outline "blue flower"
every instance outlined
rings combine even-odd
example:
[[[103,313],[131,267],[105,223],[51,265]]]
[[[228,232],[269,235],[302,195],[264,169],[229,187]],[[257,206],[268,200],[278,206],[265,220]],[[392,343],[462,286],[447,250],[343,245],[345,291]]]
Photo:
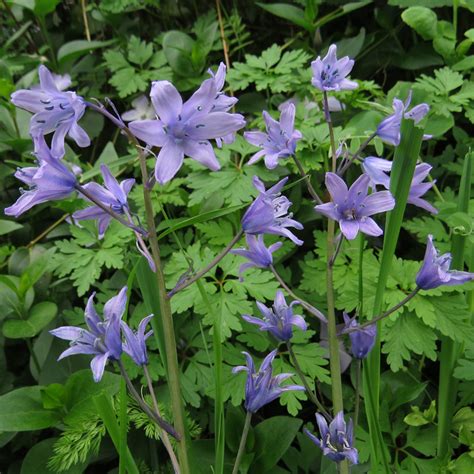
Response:
[[[331,219],[339,222],[341,231],[348,240],[353,240],[357,235],[359,231],[371,236],[378,236],[384,233],[382,230],[370,216],[379,213],[385,212],[393,209],[395,205],[395,201],[389,191],[376,192],[368,196],[368,189],[370,181],[370,177],[364,174],[359,177],[348,190],[346,183],[336,174],[328,172],[325,180],[327,188],[332,198],[332,202],[327,203],[315,206],[315,210]]]
[[[265,157],[265,164],[268,169],[274,169],[278,164],[279,159],[288,157],[294,155],[297,141],[302,138],[302,134],[298,130],[294,130],[295,108],[294,104],[287,102],[282,108],[279,122],[275,120],[265,111],[263,113],[267,133],[257,131],[245,132],[244,137],[250,143],[263,149],[253,155],[248,162],[249,165],[253,164],[263,157]]]
[[[127,196],[136,180],[132,179],[126,179],[119,184],[105,164],[100,165],[101,170],[105,185],[105,188],[96,183],[87,183],[83,188],[97,200],[118,214],[124,214],[128,209],[128,205]],[[75,212],[72,217],[75,221],[94,219],[98,220],[99,239],[103,237],[108,226],[112,218],[110,214],[106,212],[100,207],[94,205]]]
[[[127,324],[123,320],[121,323],[122,330],[126,341],[123,344],[123,351],[130,356],[137,365],[142,366],[148,364],[148,360],[146,344],[146,340],[153,334],[153,329],[145,333],[145,330],[147,325],[153,316],[153,314],[142,319],[136,332],[133,332]]]
[[[214,110],[218,93],[215,79],[211,78],[204,81],[200,88],[184,104],[179,93],[169,81],[153,81],[151,92],[151,100],[158,118],[154,120],[133,121],[129,124],[129,128],[136,136],[150,145],[161,147],[155,166],[155,178],[161,184],[168,182],[174,177],[183,164],[184,156],[188,156],[214,171],[220,168],[212,146],[209,140],[223,137],[240,129],[246,124],[243,115]]]
[[[307,324],[301,315],[293,314],[292,306],[299,304],[299,301],[294,301],[288,306],[282,292],[279,289],[276,294],[273,306],[269,308],[263,304],[257,301],[256,304],[263,317],[264,320],[247,315],[242,315],[243,319],[250,323],[259,326],[261,331],[268,331],[278,340],[287,342],[293,337],[293,325],[298,327],[304,331],[307,329]]]
[[[231,250],[231,253],[247,258],[250,261],[240,265],[239,273],[241,273],[247,269],[252,267],[267,268],[273,264],[273,260],[272,253],[279,249],[283,245],[281,242],[277,242],[269,247],[265,247],[264,239],[262,234],[257,235],[247,234],[246,239],[248,250],[244,248]]]
[[[85,311],[85,319],[88,329],[78,327],[68,326],[60,327],[50,332],[53,336],[70,341],[70,347],[59,356],[58,361],[69,356],[79,354],[89,354],[94,356],[91,362],[91,368],[95,382],[99,382],[103,375],[106,364],[108,360],[119,360],[122,353],[122,346],[120,326],[120,322],[126,307],[127,295],[126,297],[127,287],[123,287],[118,295],[108,300],[104,306],[104,319],[102,320],[97,313],[93,304],[95,293],[92,294],[87,303]]]
[[[323,454],[333,461],[340,462],[347,458],[353,464],[358,464],[358,451],[353,445],[353,429],[352,420],[350,420],[347,426],[344,420],[344,415],[341,410],[328,426],[326,419],[321,414],[316,414],[316,419],[319,429],[321,439],[319,439],[306,429],[304,431],[307,436],[323,451]]]
[[[19,168],[15,173],[15,177],[22,181],[30,187],[29,191],[22,192],[20,198],[11,206],[4,209],[6,215],[17,217],[34,206],[44,202],[62,199],[69,196],[75,189],[76,181],[75,175],[58,159],[52,156],[51,152],[45,142],[44,137],[41,135],[33,138],[35,147],[35,155],[40,166],[34,167]]]
[[[266,356],[260,367],[259,371],[256,373],[252,357],[247,352],[243,352],[247,360],[247,366],[237,366],[232,369],[233,374],[243,371],[247,371],[247,378],[245,390],[245,407],[248,412],[254,413],[267,404],[278,398],[282,393],[293,390],[300,391],[305,391],[304,387],[296,385],[290,385],[283,387],[279,385],[294,374],[284,373],[272,377],[272,362],[277,353],[276,349]]]
[[[312,85],[322,91],[335,91],[356,89],[358,85],[357,83],[346,78],[351,71],[355,62],[346,56],[340,59],[337,59],[337,46],[333,44],[329,48],[327,55],[322,60],[319,55],[316,60],[311,63],[313,74]]]
[[[450,267],[452,258],[450,252],[438,257],[438,252],[433,243],[433,236],[428,234],[426,250],[422,266],[416,277],[416,283],[418,287],[424,290],[433,289],[443,285],[452,286],[462,284],[469,281],[474,280],[474,273],[454,270],[450,270]]]
[[[373,324],[360,329],[356,329],[360,327],[355,318],[350,318],[348,314],[344,312],[343,315],[345,323],[345,327],[343,333],[348,329],[350,329],[349,336],[351,343],[351,351],[353,356],[358,359],[365,359],[374,346],[377,332],[376,324]]]
[[[29,90],[20,90],[13,93],[11,99],[13,104],[34,114],[31,119],[30,126],[30,133],[33,137],[39,135],[44,135],[54,132],[51,149],[55,157],[65,155],[64,140],[67,133],[80,147],[86,147],[90,145],[90,140],[87,134],[78,124],[85,111],[86,106],[83,98],[71,91],[62,91],[61,87],[67,86],[63,78],[54,77],[45,66],[41,65],[38,72],[40,81],[40,87]]]
[[[422,120],[429,111],[429,106],[425,103],[420,104],[408,110],[412,97],[411,90],[405,103],[403,103],[399,98],[394,98],[393,103],[393,107],[394,113],[385,118],[377,127],[377,135],[382,141],[395,146],[399,145],[401,137],[400,132],[401,122],[403,118],[413,120],[416,124]],[[423,135],[424,140],[431,138],[431,135]]]
[[[287,227],[292,227],[298,229],[303,229],[302,224],[292,219],[292,214],[288,214],[288,210],[292,203],[284,196],[279,193],[289,178],[285,177],[275,185],[267,190],[261,180],[257,176],[253,176],[253,184],[260,194],[248,208],[242,219],[242,228],[246,234],[272,234],[279,235],[290,238],[296,245],[302,245],[304,242],[297,238]]]

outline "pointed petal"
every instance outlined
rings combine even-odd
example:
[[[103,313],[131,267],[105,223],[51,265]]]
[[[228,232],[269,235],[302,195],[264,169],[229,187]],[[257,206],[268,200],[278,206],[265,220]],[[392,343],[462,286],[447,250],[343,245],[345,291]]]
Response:
[[[236,131],[245,126],[245,120],[243,116],[239,114],[232,114],[225,112],[214,112],[201,117],[201,116],[192,118],[188,124],[190,128],[189,134],[192,139],[199,140],[203,140],[219,138]]]
[[[360,229],[360,231],[368,235],[373,236],[379,236],[383,234],[383,231],[378,225],[372,218],[368,217],[360,221],[359,225]]]
[[[216,171],[220,169],[220,164],[217,159],[214,152],[212,145],[209,141],[201,141],[197,142],[189,140],[183,143],[183,150],[185,155],[190,157],[210,169]]]
[[[352,240],[356,237],[359,230],[359,222],[355,220],[340,220],[339,223],[341,231],[348,240]]]
[[[94,380],[96,383],[100,382],[104,372],[105,366],[107,362],[109,355],[108,351],[107,353],[97,355],[97,356],[93,358],[90,364],[93,375]]]
[[[175,120],[177,120],[182,111],[183,102],[181,97],[175,86],[168,81],[153,81],[150,95],[152,103],[157,114],[163,122],[167,124]]]
[[[348,189],[346,184],[336,173],[327,172],[325,179],[326,186],[331,196],[334,203],[338,205],[342,205],[347,197]]]
[[[69,326],[62,326],[48,332],[54,336],[64,340],[73,341],[79,339],[85,330],[81,328],[77,327]]]
[[[82,127],[75,122],[73,122],[70,127],[68,134],[76,143],[80,147],[84,148],[90,145],[91,141],[88,135]]]
[[[162,185],[170,181],[177,173],[183,164],[184,156],[183,148],[170,139],[160,151],[158,155],[155,167],[155,179]]]
[[[129,128],[134,135],[141,140],[150,145],[157,146],[164,146],[167,140],[167,136],[163,128],[163,123],[158,120],[140,120],[129,123]]]
[[[125,310],[126,305],[127,301],[127,292],[128,288],[125,285],[118,294],[107,301],[104,306],[104,319],[107,320],[111,319],[114,315],[121,319]]]
[[[391,191],[381,191],[372,194],[366,197],[360,209],[360,216],[370,216],[376,214],[381,213],[392,210],[395,205],[395,200],[390,192]]]

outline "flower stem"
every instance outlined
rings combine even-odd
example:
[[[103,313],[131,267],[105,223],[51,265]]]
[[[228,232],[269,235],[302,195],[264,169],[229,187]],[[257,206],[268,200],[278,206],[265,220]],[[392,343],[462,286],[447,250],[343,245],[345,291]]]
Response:
[[[316,393],[311,389],[301,368],[291,345],[290,341],[286,342],[291,361],[296,372],[304,386],[308,395],[311,400],[328,420],[330,419],[330,415],[322,404],[317,397]]]
[[[295,155],[293,155],[293,158],[296,165],[299,171],[301,176],[306,180],[306,183],[308,191],[313,199],[315,201],[319,204],[323,204],[323,202],[315,190],[311,183],[310,178],[311,180],[310,175],[306,173],[300,161],[297,159]]]
[[[173,467],[175,474],[180,474],[180,469],[179,464],[176,457],[169,439],[168,435],[165,430],[162,430],[161,437],[167,451],[170,457]],[[143,367],[144,372],[147,382],[149,392],[151,396],[154,408],[157,414],[161,417],[161,414],[159,409],[152,382],[148,369],[145,364]]]
[[[359,156],[361,152],[365,149],[372,140],[374,138],[377,136],[377,132],[373,132],[360,146],[356,152],[350,156],[349,160],[344,164],[340,167],[337,173],[340,176],[342,176],[352,164]]]
[[[198,280],[220,262],[230,251],[243,235],[243,230],[239,230],[239,231],[234,237],[228,245],[223,249],[221,253],[216,256],[206,267],[196,273],[190,278],[180,282],[168,293],[168,298],[170,298],[180,291],[186,288]]]
[[[246,416],[243,430],[237,455],[233,469],[231,474],[238,474],[240,463],[245,450],[245,447],[250,425],[252,413],[248,411]]]
[[[356,365],[356,372],[355,395],[355,399],[354,422],[354,438],[358,424],[359,413],[360,403],[360,396],[361,374],[361,360],[357,358]]]
[[[284,281],[277,271],[273,265],[271,265],[270,268],[278,282],[287,293],[301,304],[301,306],[324,323],[327,323],[327,319],[322,312],[317,309],[307,302],[295,294]]]

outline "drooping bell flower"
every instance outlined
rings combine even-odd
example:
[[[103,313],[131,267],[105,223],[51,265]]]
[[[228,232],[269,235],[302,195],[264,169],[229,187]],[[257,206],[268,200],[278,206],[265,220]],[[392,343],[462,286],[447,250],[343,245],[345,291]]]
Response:
[[[354,61],[347,56],[337,59],[337,46],[333,43],[329,48],[327,55],[323,59],[319,56],[311,64],[313,74],[312,81],[312,85],[322,91],[329,91],[352,90],[357,88],[358,84],[354,81],[347,79],[347,77],[351,71],[354,65]]]
[[[279,160],[294,155],[297,141],[303,137],[300,131],[294,129],[295,107],[293,103],[287,102],[281,110],[280,121],[276,121],[265,110],[263,113],[267,133],[257,131],[245,132],[244,137],[248,142],[262,149],[253,155],[248,162],[249,166],[253,164],[264,157],[265,165],[268,169],[273,169],[277,167]]]
[[[26,211],[39,204],[50,201],[59,200],[67,197],[75,190],[76,180],[76,176],[58,159],[53,157],[42,135],[33,138],[35,149],[34,153],[38,161],[38,167],[33,167],[19,168],[15,173],[15,177],[28,185],[30,189],[23,192],[17,201],[11,206],[7,207],[4,211],[6,215],[17,217]]]
[[[447,253],[439,256],[438,252],[433,243],[433,236],[428,234],[426,250],[422,266],[419,271],[416,277],[416,283],[418,287],[424,290],[433,289],[443,285],[452,286],[458,285],[470,281],[474,280],[474,273],[455,270],[450,270],[452,258],[451,254]]]
[[[344,312],[343,315],[345,323],[345,327],[343,333],[348,329],[350,329],[349,336],[351,343],[351,351],[353,356],[358,359],[365,359],[372,349],[375,343],[377,331],[376,324],[371,325],[358,329],[360,327],[355,318],[350,318],[348,314]]]
[[[325,182],[332,199],[332,202],[327,203],[315,206],[315,210],[331,219],[338,221],[342,233],[349,240],[353,240],[357,235],[359,231],[371,236],[378,236],[383,234],[383,231],[370,216],[376,214],[385,212],[394,208],[395,204],[395,200],[389,191],[376,192],[368,195],[368,191],[370,179],[366,174],[361,175],[352,185],[349,190],[344,181],[335,173],[327,172]]]
[[[146,327],[153,316],[153,314],[142,319],[142,320],[139,324],[137,331],[135,332],[128,326],[126,322],[121,321],[121,325],[125,340],[122,347],[124,352],[130,356],[135,363],[139,366],[148,365],[148,358],[146,345],[146,341],[153,333],[153,329],[145,333]]]
[[[103,375],[107,360],[118,361],[123,351],[122,346],[120,326],[121,319],[125,310],[127,297],[127,287],[123,287],[118,295],[108,300],[104,306],[104,319],[100,318],[94,307],[93,301],[95,294],[94,292],[88,300],[85,311],[85,319],[88,329],[78,327],[68,326],[60,327],[49,332],[54,336],[71,342],[70,347],[59,356],[58,361],[69,356],[79,354],[89,354],[94,356],[91,362],[91,368],[95,382],[99,382]]]
[[[38,72],[41,87],[28,90],[20,90],[13,93],[11,99],[13,104],[34,114],[30,122],[30,134],[34,137],[38,135],[46,135],[54,132],[51,148],[52,153],[56,158],[65,154],[64,142],[66,134],[70,137],[81,147],[86,147],[90,145],[90,139],[86,132],[77,124],[84,114],[86,106],[84,99],[72,91],[63,91],[60,87],[64,86],[64,81],[59,82],[44,65],[40,65]]]
[[[292,374],[284,373],[272,377],[272,363],[277,353],[276,349],[266,356],[260,367],[259,371],[256,373],[252,357],[247,352],[243,352],[247,360],[247,366],[237,366],[232,369],[233,374],[243,371],[247,372],[247,378],[245,390],[245,407],[248,412],[253,413],[257,412],[262,407],[278,398],[282,393],[293,390],[300,391],[305,391],[304,387],[297,385],[280,386],[283,381],[294,375]]]
[[[244,248],[231,250],[230,253],[242,256],[248,259],[249,261],[241,265],[239,269],[239,273],[243,273],[247,269],[252,267],[263,268],[269,268],[273,263],[273,258],[272,254],[282,246],[282,242],[277,242],[271,245],[268,248],[265,246],[263,234],[255,235],[247,234],[246,239],[248,250]]]
[[[111,173],[107,165],[101,164],[100,169],[106,186],[104,187],[96,183],[87,183],[83,188],[97,200],[116,213],[122,215],[128,208],[128,204],[127,197],[136,179],[127,179],[119,183]],[[98,223],[99,239],[103,238],[104,234],[110,223],[112,216],[97,205],[94,205],[75,212],[72,217],[75,221],[97,219]]]
[[[186,155],[214,171],[219,169],[220,165],[216,157],[210,140],[223,137],[244,127],[245,121],[242,115],[214,110],[217,93],[216,81],[212,78],[204,81],[200,88],[184,103],[178,91],[169,81],[153,81],[150,97],[157,116],[157,120],[143,120],[130,122],[129,127],[133,134],[150,145],[161,147],[155,166],[155,178],[161,184],[167,183],[174,177],[181,167]]]
[[[292,219],[292,213],[288,214],[288,210],[292,203],[286,197],[281,195],[281,190],[289,178],[284,178],[275,185],[267,190],[261,180],[257,176],[253,176],[253,183],[255,187],[259,192],[259,195],[248,208],[242,219],[242,228],[246,234],[272,234],[279,235],[290,238],[297,245],[302,245],[304,242],[297,238],[288,228],[291,227],[298,229],[303,229],[303,225]]]
[[[353,445],[353,427],[352,420],[346,425],[343,412],[341,410],[329,424],[323,416],[317,413],[316,418],[320,434],[319,439],[308,430],[304,429],[305,434],[323,451],[323,454],[333,461],[340,462],[346,459],[353,464],[358,464],[358,451]]]
[[[273,306],[269,308],[263,304],[257,301],[256,304],[264,319],[253,317],[249,315],[242,315],[243,319],[252,324],[259,326],[261,331],[269,331],[274,337],[280,341],[288,342],[293,337],[293,326],[297,326],[304,331],[308,328],[303,316],[297,314],[293,314],[293,306],[299,304],[299,301],[294,301],[288,306],[282,292],[279,289],[276,294]]]

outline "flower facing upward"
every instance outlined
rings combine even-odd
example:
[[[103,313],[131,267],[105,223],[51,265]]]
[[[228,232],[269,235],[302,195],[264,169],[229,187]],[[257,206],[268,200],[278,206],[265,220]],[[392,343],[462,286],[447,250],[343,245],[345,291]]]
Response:
[[[266,167],[273,170],[278,164],[279,159],[288,157],[294,155],[297,141],[302,138],[302,134],[297,130],[294,129],[295,107],[293,103],[286,103],[282,109],[279,122],[275,120],[265,111],[263,113],[267,133],[257,131],[245,132],[244,137],[250,143],[263,149],[253,155],[248,162],[249,165],[253,164],[263,157],[264,157]]]
[[[254,413],[267,404],[278,398],[282,393],[293,390],[304,391],[304,387],[296,385],[290,385],[283,387],[279,385],[294,374],[284,373],[272,377],[272,362],[277,353],[276,349],[266,356],[260,367],[259,371],[256,373],[252,357],[247,352],[243,352],[247,360],[247,366],[238,366],[233,368],[232,371],[234,374],[242,371],[247,371],[247,378],[245,390],[245,407],[248,412]]]
[[[153,329],[145,333],[146,327],[153,316],[153,314],[142,319],[136,332],[132,331],[125,321],[121,321],[121,325],[125,340],[122,347],[124,352],[129,355],[136,364],[140,366],[146,365],[148,364],[148,360],[146,344],[146,340],[153,334]]]
[[[333,461],[338,462],[348,459],[353,464],[358,464],[358,451],[353,445],[353,425],[351,419],[346,427],[344,419],[344,415],[341,410],[331,422],[329,426],[325,418],[321,414],[316,414],[316,418],[321,438],[319,439],[305,428],[304,432],[323,452],[323,454]]]
[[[252,324],[258,325],[261,331],[268,331],[278,340],[287,342],[293,337],[293,325],[298,327],[305,332],[307,325],[302,316],[293,314],[293,306],[300,303],[294,300],[288,307],[282,291],[277,291],[273,306],[270,308],[257,301],[256,304],[264,319],[257,318],[247,315],[242,315],[243,319]]]
[[[433,243],[433,236],[428,234],[426,250],[422,266],[419,271],[416,277],[416,283],[419,288],[426,290],[436,288],[443,285],[452,286],[462,284],[469,281],[474,280],[474,273],[454,270],[450,270],[450,267],[452,258],[450,252],[438,257],[438,252]]]
[[[374,346],[377,332],[375,324],[359,329],[359,325],[355,318],[350,318],[348,314],[344,312],[343,315],[345,323],[345,327],[343,333],[348,329],[350,329],[349,336],[351,343],[351,351],[354,357],[358,359],[365,359]]]
[[[272,253],[279,249],[283,244],[280,242],[276,242],[267,248],[264,242],[264,238],[262,234],[257,235],[247,234],[246,239],[248,250],[244,248],[231,250],[230,253],[242,256],[248,259],[250,261],[241,265],[238,272],[241,273],[247,269],[252,267],[267,268],[273,264],[273,258]]]
[[[14,204],[4,210],[6,215],[17,217],[34,206],[49,201],[62,199],[68,196],[74,191],[76,183],[76,177],[61,161],[52,156],[51,152],[47,146],[43,136],[38,136],[33,138],[35,146],[35,155],[39,163],[38,167],[19,168],[15,173],[15,177],[28,185],[30,189],[24,192]]]
[[[370,179],[367,175],[363,174],[357,179],[349,189],[343,180],[335,173],[327,172],[325,182],[332,199],[332,202],[315,206],[315,210],[331,219],[339,222],[341,231],[348,240],[353,240],[357,235],[359,231],[371,236],[378,236],[384,233],[382,230],[370,216],[376,214],[391,210],[395,205],[395,201],[390,192],[386,191],[376,192],[368,196],[368,190]]]
[[[394,111],[394,113],[385,118],[377,127],[377,135],[382,141],[395,146],[399,145],[401,137],[400,132],[401,122],[403,118],[413,120],[417,125],[425,116],[429,110],[428,104],[424,103],[418,105],[409,110],[408,109],[411,102],[412,93],[410,92],[405,103],[403,103],[399,98],[394,98],[392,106]],[[428,139],[432,137],[429,135],[424,135],[423,139]]]
[[[279,193],[289,178],[285,177],[270,189],[266,190],[261,180],[257,176],[253,176],[253,183],[255,187],[259,192],[259,195],[248,208],[242,219],[242,228],[246,234],[275,234],[290,238],[296,245],[302,245],[304,242],[297,238],[287,227],[292,227],[298,229],[303,229],[302,224],[292,219],[292,213],[288,214],[288,210],[292,203],[284,196]]]
[[[94,308],[93,301],[95,293],[92,294],[87,303],[85,311],[85,319],[88,329],[69,326],[60,327],[49,332],[55,337],[70,341],[70,347],[59,356],[58,360],[77,354],[90,354],[95,356],[91,362],[91,367],[93,374],[94,381],[99,382],[102,378],[107,360],[119,360],[122,353],[122,345],[120,327],[120,322],[125,310],[127,297],[126,298],[127,287],[123,287],[118,295],[108,300],[104,306],[104,320],[101,319]]]
[[[327,55],[322,60],[319,55],[316,60],[311,63],[313,75],[312,80],[312,85],[322,91],[329,91],[350,90],[355,89],[359,86],[357,83],[346,78],[351,71],[354,65],[354,61],[347,56],[337,60],[337,46],[333,44],[329,48]]]
[[[424,209],[429,212],[434,214],[438,213],[437,209],[422,197],[427,191],[433,187],[436,181],[427,182],[423,182],[430,172],[433,167],[426,163],[423,163],[416,166],[407,201],[408,203]],[[363,170],[370,177],[372,188],[379,184],[388,189],[390,188],[390,178],[386,173],[391,171],[393,163],[387,160],[375,157],[368,157],[363,160],[362,166]]]
[[[238,130],[246,124],[242,115],[219,111],[214,111],[217,93],[216,82],[213,77],[204,81],[200,88],[184,104],[179,93],[169,81],[153,81],[151,92],[151,100],[157,116],[157,120],[144,120],[131,122],[128,127],[136,136],[150,145],[161,147],[155,166],[155,178],[161,184],[169,182],[176,174],[183,164],[184,156],[188,156],[214,171],[218,170],[220,166],[214,153],[210,140],[220,138]]]
[[[84,189],[88,191],[96,200],[102,203],[118,214],[124,214],[125,210],[128,210],[128,205],[127,196],[136,180],[132,179],[126,179],[119,184],[106,165],[103,164],[100,166],[105,185],[104,187],[96,183],[89,183],[84,185]],[[99,238],[103,237],[112,217],[100,207],[94,205],[78,211],[73,214],[73,219],[77,221],[93,219],[98,219]]]
[[[90,140],[87,134],[77,123],[83,115],[86,106],[83,98],[70,91],[62,91],[58,86],[58,81],[45,66],[41,64],[39,71],[40,87],[29,90],[20,90],[13,93],[11,99],[13,104],[34,114],[31,119],[30,126],[30,134],[34,137],[38,135],[44,135],[54,132],[52,143],[52,153],[55,157],[65,155],[64,140],[67,133],[80,147],[86,147],[90,145]]]

